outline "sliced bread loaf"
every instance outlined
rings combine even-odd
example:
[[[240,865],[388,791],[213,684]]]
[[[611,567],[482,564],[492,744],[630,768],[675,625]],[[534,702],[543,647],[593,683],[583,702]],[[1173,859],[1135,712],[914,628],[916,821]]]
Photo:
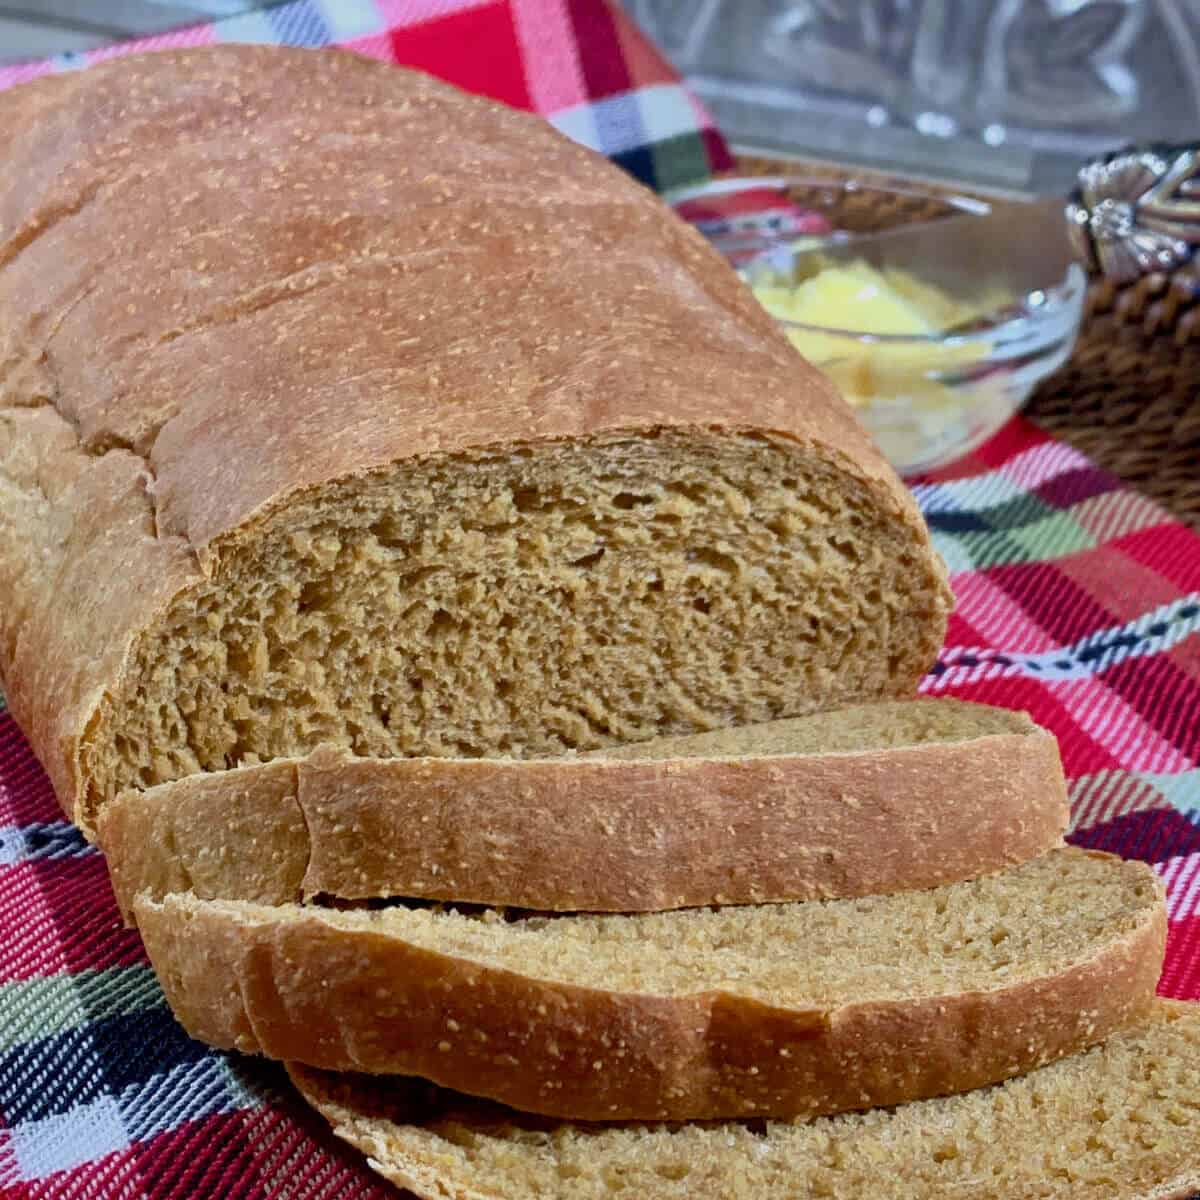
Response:
[[[1185,1200],[1200,1190],[1200,1006],[1159,1001],[1144,1022],[1085,1052],[984,1090],[877,1111],[791,1124],[769,1121],[627,1126],[561,1124],[451,1093],[413,1079],[337,1075],[293,1065],[289,1073],[304,1097],[330,1121],[336,1133],[367,1155],[373,1169],[425,1200],[787,1200],[813,1197],[846,1200]]]
[[[540,120],[413,73],[341,53],[226,45],[124,58],[0,94],[0,671],[12,710],[83,828],[120,791],[338,745],[361,757],[555,755],[911,693],[940,644],[951,593],[914,503],[826,379],[804,361],[720,257],[641,185]]]
[[[889,897],[613,916],[542,916],[393,906],[373,911],[199,900],[193,896],[139,897],[134,907],[147,950],[174,1011],[191,1034],[213,1044],[326,1068],[415,1075],[531,1111],[582,1119],[676,1119],[724,1116],[812,1115],[958,1091],[1007,1077],[1089,1045],[1139,1016],[1153,996],[1162,961],[1166,922],[1160,884],[1147,865],[1067,848],[985,879]]]
[[[134,895],[192,891],[198,896],[279,904],[322,894],[338,898],[411,897],[550,910],[632,911],[863,895],[931,887],[984,874],[1036,857],[1060,842],[1069,808],[1056,741],[1023,714],[945,699],[888,702],[557,760],[352,759],[336,751],[189,778],[119,797],[100,814],[99,832],[122,907],[128,914]]]

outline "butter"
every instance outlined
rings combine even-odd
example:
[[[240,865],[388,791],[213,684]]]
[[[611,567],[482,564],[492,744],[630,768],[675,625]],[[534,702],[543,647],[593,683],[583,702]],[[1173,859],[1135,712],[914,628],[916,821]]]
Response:
[[[764,281],[751,284],[757,298],[773,316],[786,323],[810,328],[785,328],[793,344],[807,359],[833,378],[849,403],[860,408],[875,400],[906,401],[918,407],[938,407],[953,402],[953,392],[939,376],[987,357],[987,341],[970,339],[948,344],[936,340],[938,335],[1000,305],[997,296],[967,304],[902,271],[878,269],[860,260],[846,263],[829,263],[793,286]],[[863,341],[859,334],[932,339],[928,342]]]
[[[761,303],[779,318],[804,324],[876,334],[929,335],[938,332],[938,326],[921,308],[918,298],[910,298],[881,272],[860,260],[849,264],[822,268],[814,275],[793,287],[766,284],[755,289]]]

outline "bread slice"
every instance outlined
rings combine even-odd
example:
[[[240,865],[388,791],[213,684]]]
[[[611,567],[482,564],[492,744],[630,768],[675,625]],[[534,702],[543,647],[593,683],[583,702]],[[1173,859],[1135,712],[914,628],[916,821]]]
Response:
[[[116,60],[0,94],[0,671],[12,710],[50,773],[62,802],[85,829],[120,791],[338,745],[360,757],[539,757],[782,717],[856,701],[909,695],[939,649],[951,594],[915,504],[826,379],[804,361],[716,251],[620,169],[556,133],[547,122],[392,66],[333,52],[227,45]]]
[[[1060,843],[1069,809],[1056,741],[1023,714],[946,699],[888,702],[555,760],[357,760],[327,748],[308,757],[199,776],[120,796],[101,813],[99,833],[123,911],[141,891],[157,897],[188,889],[198,896],[279,904],[324,895],[341,898],[413,897],[547,910],[633,911],[864,895],[938,886],[1027,861]]]
[[[1144,1022],[1085,1052],[998,1085],[963,1095],[798,1124],[769,1121],[620,1126],[557,1123],[442,1090],[414,1079],[335,1075],[292,1064],[288,1069],[301,1094],[329,1120],[336,1133],[367,1155],[373,1169],[425,1200],[742,1200],[865,1200],[1183,1200],[1200,1190],[1200,1005],[1158,1001]]]
[[[1166,923],[1160,885],[1148,865],[1065,848],[993,877],[890,897],[613,916],[544,916],[404,907],[342,911],[295,905],[273,907],[176,895],[135,901],[135,911],[149,955],[173,1009],[189,1033],[215,1045],[331,1069],[418,1075],[529,1111],[583,1119],[676,1119],[725,1116],[812,1115],[958,1091],[1007,1077],[1094,1043],[1138,1016],[1150,1001],[1161,969]]]

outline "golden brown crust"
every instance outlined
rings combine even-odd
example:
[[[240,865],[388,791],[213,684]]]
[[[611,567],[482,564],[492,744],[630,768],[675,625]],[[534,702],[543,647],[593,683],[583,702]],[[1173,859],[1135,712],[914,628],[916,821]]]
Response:
[[[950,1195],[967,1200],[1021,1200],[1033,1196],[1075,1200],[1186,1200],[1200,1187],[1195,1151],[1200,1114],[1190,1101],[1200,1066],[1200,1006],[1157,1001],[1147,1019],[1090,1052],[994,1088],[855,1117],[802,1123],[602,1126],[554,1122],[444,1091],[413,1078],[333,1074],[289,1063],[289,1075],[303,1097],[329,1121],[337,1135],[367,1154],[371,1168],[428,1200],[488,1200],[556,1194],[580,1199],[610,1194],[604,1180],[615,1176],[637,1200],[682,1200],[719,1195],[724,1200],[771,1200],[816,1195],[858,1200],[866,1193],[882,1200],[927,1200]]]
[[[151,480],[141,458],[120,449],[98,457],[80,452],[72,429],[52,407],[0,410],[0,666],[7,702],[46,769],[68,817],[80,818],[72,801],[81,791],[76,746],[108,683],[119,673],[124,653],[141,624],[162,609],[174,593],[198,577],[191,552],[181,538],[158,536],[146,495]]]
[[[892,506],[913,513],[912,503],[824,376],[800,361],[774,323],[704,241],[610,163],[558,135],[545,121],[463,93],[428,77],[342,54],[228,46],[121,59],[71,81],[3,97],[4,121],[19,124],[36,100],[40,124],[10,146],[2,208],[15,228],[37,226],[0,283],[0,304],[29,317],[9,329],[15,355],[37,359],[47,311],[61,318],[54,335],[55,402],[91,446],[131,444],[150,452],[162,524],[202,549],[287,493],[408,458],[627,429],[685,425],[748,429],[829,444],[854,474],[884,483]],[[137,386],[103,363],[125,356],[132,343]],[[419,336],[397,342],[397,318],[423,313]],[[519,308],[523,344],[519,347],[497,327]],[[80,278],[79,262],[108,268],[103,289]],[[196,372],[215,369],[223,386],[195,391]],[[327,406],[336,390],[337,424]]]
[[[1058,844],[1067,825],[1068,805],[1056,741],[1033,726],[1027,734],[998,734],[957,742],[848,753],[647,760],[360,760],[325,747],[306,759],[189,778],[118,798],[101,816],[100,834],[123,910],[140,891],[156,897],[189,889],[199,897],[283,903],[321,894],[347,899],[414,897],[548,910],[632,911],[866,895],[929,887],[982,875],[1031,859]]]
[[[253,539],[263,515],[323,486],[410,459],[663,428],[710,429],[814,446],[908,536],[940,593],[935,610],[921,615],[934,653],[949,595],[914,503],[826,381],[804,362],[704,241],[609,163],[561,138],[545,124],[418,75],[336,53],[229,46],[128,58],[17,89],[0,97],[6,168],[0,181],[0,408],[52,406],[76,441],[56,435],[50,474],[85,456],[96,485],[9,518],[0,554],[1,640],[25,650],[0,662],[15,716],[51,772],[64,804],[88,828],[78,749],[105,693],[116,693],[129,649],[171,598],[221,567],[221,548]],[[37,580],[54,598],[31,600],[28,559],[43,550],[60,558],[62,577]],[[40,604],[55,619],[20,621]]]
[[[337,1070],[420,1075],[452,1089],[488,1097],[523,1110],[578,1119],[611,1120],[810,1115],[883,1105],[982,1086],[1094,1044],[1140,1016],[1152,1001],[1165,946],[1166,918],[1162,903],[1148,904],[1131,930],[1113,938],[1092,957],[1007,986],[961,994],[850,1003],[835,1008],[785,1009],[722,991],[674,995],[625,993],[540,979],[422,947],[372,924],[346,928],[305,907],[265,908],[175,895],[158,902],[140,896],[135,903],[138,925],[170,1005],[190,1034],[216,1046]]]
[[[276,762],[214,776],[197,775],[147,792],[127,792],[101,812],[97,832],[106,859],[118,904],[127,922],[132,922],[132,901],[141,890],[158,896],[190,890],[199,896],[234,898],[275,905],[300,898],[310,851],[308,833],[296,796],[297,769],[293,763]],[[216,778],[226,785],[218,789]]]

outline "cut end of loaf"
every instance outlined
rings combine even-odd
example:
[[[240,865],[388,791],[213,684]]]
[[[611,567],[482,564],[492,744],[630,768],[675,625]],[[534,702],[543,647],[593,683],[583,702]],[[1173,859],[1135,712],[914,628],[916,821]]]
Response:
[[[82,748],[83,774],[93,787],[85,817],[125,787],[143,788],[192,774],[304,754],[322,742],[365,756],[546,756],[795,715],[850,701],[908,695],[938,649],[949,599],[943,573],[914,517],[883,490],[801,444],[746,433],[676,430],[524,446],[507,452],[402,463],[385,472],[330,485],[272,515],[226,550],[214,576],[182,594],[136,645],[122,683],[103,703]]]

